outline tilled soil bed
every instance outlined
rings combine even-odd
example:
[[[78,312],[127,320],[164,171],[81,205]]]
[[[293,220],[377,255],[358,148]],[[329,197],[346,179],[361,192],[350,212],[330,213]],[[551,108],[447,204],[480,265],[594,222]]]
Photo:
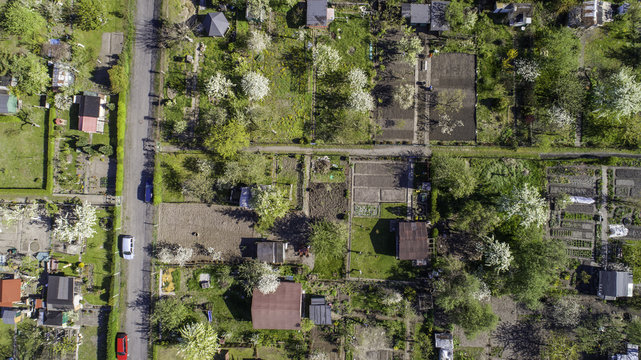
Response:
[[[330,220],[345,219],[348,206],[347,187],[345,183],[314,183],[310,185],[309,204],[310,217],[321,217]]]

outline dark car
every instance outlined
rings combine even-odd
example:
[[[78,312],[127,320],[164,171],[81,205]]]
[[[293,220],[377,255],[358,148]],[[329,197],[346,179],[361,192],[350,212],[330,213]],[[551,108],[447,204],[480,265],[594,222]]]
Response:
[[[151,179],[147,179],[145,185],[145,202],[149,203],[152,201],[153,193],[153,184]]]
[[[127,334],[123,333],[118,333],[116,337],[116,350],[117,360],[127,360],[128,358],[128,339]]]

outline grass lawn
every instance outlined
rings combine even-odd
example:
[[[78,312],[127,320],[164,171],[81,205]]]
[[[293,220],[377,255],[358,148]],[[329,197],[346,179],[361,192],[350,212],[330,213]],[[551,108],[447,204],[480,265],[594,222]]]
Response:
[[[477,347],[460,347],[455,349],[454,353],[455,359],[466,360],[475,360],[484,358],[485,349]]]
[[[172,154],[159,154],[160,160],[159,162],[160,166],[156,174],[161,176],[161,187],[154,190],[159,192],[163,202],[184,202],[184,197],[182,190],[183,179],[189,175],[189,171],[185,169],[184,165],[186,158],[193,157],[206,158],[206,155],[200,154],[181,154],[176,153]]]
[[[153,360],[172,359],[179,359],[178,352],[178,346],[174,345],[159,345],[155,344],[153,351]]]
[[[339,12],[336,15],[336,20],[332,21],[329,28],[331,32],[338,36],[330,44],[339,51],[342,59],[342,65],[349,69],[353,67],[358,67],[366,71],[373,66],[369,58],[370,37],[368,20],[360,17]],[[349,20],[344,19],[348,16]]]
[[[83,326],[81,332],[83,338],[82,343],[79,348],[78,355],[78,360],[87,360],[96,359],[98,351],[97,347],[98,335],[98,327],[94,326],[88,326],[90,327]]]
[[[9,122],[0,121],[0,144],[2,144],[2,150],[0,153],[0,188],[44,188],[45,160],[45,111],[39,108],[34,108],[34,120],[39,127],[32,126],[22,122],[8,121]],[[26,103],[27,99],[23,99]]]
[[[603,28],[596,28],[592,29],[585,34],[586,42],[584,52],[584,66],[587,68],[597,67],[609,70],[617,70],[624,65],[620,60],[613,56],[615,53],[621,53],[624,46],[628,43],[625,39],[609,36],[608,35],[607,25]]]
[[[346,181],[345,168],[348,165],[346,161],[341,161],[341,156],[334,155],[329,157],[331,164],[330,171],[324,174],[311,170],[311,182],[316,182],[329,183],[333,182],[337,183],[341,183]],[[314,156],[311,160],[313,165],[314,163],[319,157]]]
[[[85,263],[85,272],[88,271],[88,265],[93,265],[92,275],[91,278],[93,282],[94,292],[83,291],[83,296],[85,300],[91,304],[98,305],[106,305],[108,300],[108,296],[110,268],[110,254],[106,249],[111,249],[112,233],[103,230],[98,223],[95,227],[97,232],[93,238],[87,240],[86,252],[82,256],[82,262]],[[79,260],[78,255],[71,255],[54,253],[55,258],[62,262],[76,264]],[[79,274],[74,270],[76,266],[70,266],[63,269],[64,264],[61,264],[59,270],[66,276],[76,276]],[[110,215],[107,211],[101,208],[97,211],[99,219]]]
[[[9,350],[12,346],[14,327],[14,325],[10,325],[3,323],[5,322],[0,322],[0,351],[3,352],[2,349],[9,348]]]

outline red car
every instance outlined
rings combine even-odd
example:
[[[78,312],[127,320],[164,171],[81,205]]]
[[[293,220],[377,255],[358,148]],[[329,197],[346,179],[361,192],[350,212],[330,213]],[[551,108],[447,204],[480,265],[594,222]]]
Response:
[[[127,334],[123,333],[118,333],[116,337],[116,350],[117,360],[127,360],[128,358],[128,339]]]

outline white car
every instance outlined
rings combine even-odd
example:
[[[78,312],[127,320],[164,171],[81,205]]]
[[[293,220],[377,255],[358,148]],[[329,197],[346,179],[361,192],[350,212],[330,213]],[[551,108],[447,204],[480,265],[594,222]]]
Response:
[[[121,245],[122,257],[127,260],[132,260],[134,257],[134,237],[129,235],[126,235],[121,237]]]

